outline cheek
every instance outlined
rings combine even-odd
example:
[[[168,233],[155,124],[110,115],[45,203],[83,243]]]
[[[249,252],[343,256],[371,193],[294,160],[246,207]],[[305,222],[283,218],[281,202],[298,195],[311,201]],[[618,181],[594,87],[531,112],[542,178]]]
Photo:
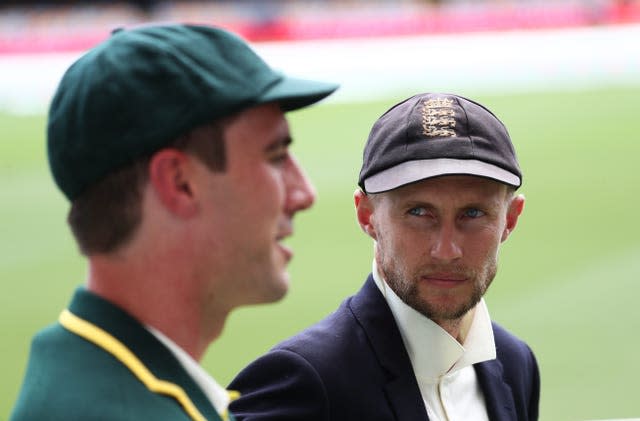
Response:
[[[391,225],[379,227],[378,234],[378,240],[379,248],[382,249],[387,261],[392,261],[395,267],[408,269],[425,262],[428,254],[427,241],[422,233],[420,234],[413,230],[401,230]]]
[[[269,191],[268,195],[265,191],[265,196],[264,200],[270,204],[271,208],[274,213],[281,213],[284,208],[285,204],[287,200],[287,192],[286,185],[282,177],[278,177],[276,176],[268,181],[268,187]]]
[[[282,208],[286,197],[285,183],[280,173],[271,169],[267,168],[255,173],[251,178],[250,188],[245,192],[245,199],[256,214],[264,216],[279,212]]]
[[[496,236],[496,232],[494,231],[473,241],[471,247],[467,249],[467,255],[473,261],[475,265],[486,267],[493,265],[497,262],[497,258],[500,244],[500,237]]]

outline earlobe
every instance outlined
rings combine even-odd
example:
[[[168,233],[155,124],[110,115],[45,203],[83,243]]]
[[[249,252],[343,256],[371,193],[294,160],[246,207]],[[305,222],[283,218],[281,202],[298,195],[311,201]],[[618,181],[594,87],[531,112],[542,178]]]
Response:
[[[356,211],[357,220],[362,230],[373,239],[376,240],[377,236],[374,226],[372,222],[373,216],[373,209],[370,197],[365,194],[362,190],[358,189],[354,193],[354,200]]]
[[[504,242],[515,228],[517,224],[519,217],[524,209],[525,199],[523,195],[517,195],[512,198],[507,210],[506,219],[506,224],[501,237],[501,242]]]
[[[160,201],[168,211],[176,215],[187,218],[193,215],[197,209],[194,193],[194,187],[190,175],[188,166],[189,162],[189,157],[181,151],[174,149],[162,149],[153,155],[149,164],[149,174],[150,182]]]

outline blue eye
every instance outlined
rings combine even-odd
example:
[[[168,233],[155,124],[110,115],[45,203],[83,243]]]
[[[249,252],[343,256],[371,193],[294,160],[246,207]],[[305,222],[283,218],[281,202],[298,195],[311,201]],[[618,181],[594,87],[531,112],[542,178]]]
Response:
[[[476,218],[480,217],[484,215],[484,212],[476,208],[470,208],[465,211],[465,216],[471,218]]]
[[[413,207],[415,208],[411,208],[408,212],[410,215],[417,216],[423,216],[427,214],[427,212],[425,208],[421,207]]]

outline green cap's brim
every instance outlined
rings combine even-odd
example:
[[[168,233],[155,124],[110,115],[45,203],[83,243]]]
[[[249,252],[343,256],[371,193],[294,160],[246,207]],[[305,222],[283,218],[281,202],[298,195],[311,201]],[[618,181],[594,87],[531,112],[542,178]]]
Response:
[[[268,88],[260,97],[258,102],[261,103],[275,102],[279,103],[283,111],[291,111],[308,106],[321,100],[333,93],[339,86],[337,84],[314,81],[303,79],[293,78],[285,76],[279,81]]]

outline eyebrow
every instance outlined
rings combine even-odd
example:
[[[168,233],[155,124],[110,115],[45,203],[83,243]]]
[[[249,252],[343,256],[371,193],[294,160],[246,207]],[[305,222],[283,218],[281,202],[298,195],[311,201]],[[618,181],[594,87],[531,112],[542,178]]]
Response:
[[[499,202],[495,200],[486,200],[480,199],[476,200],[474,199],[464,203],[458,208],[463,209],[475,208],[486,209],[493,209],[499,207]],[[418,206],[423,207],[427,209],[436,209],[439,207],[437,205],[429,200],[423,200],[411,198],[411,199],[397,202],[400,203],[404,203],[404,206],[410,207],[414,207]]]
[[[281,148],[286,147],[287,147],[292,144],[293,140],[291,136],[284,136],[281,138],[277,139],[274,141],[268,144],[265,149],[265,152],[272,152]]]

